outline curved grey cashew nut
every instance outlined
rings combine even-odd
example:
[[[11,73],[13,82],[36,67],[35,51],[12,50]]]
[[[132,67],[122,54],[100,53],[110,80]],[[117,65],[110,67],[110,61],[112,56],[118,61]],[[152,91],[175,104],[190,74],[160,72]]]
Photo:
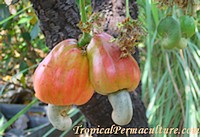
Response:
[[[118,125],[126,125],[131,121],[133,114],[133,110],[132,103],[129,92],[126,90],[121,90],[119,91],[118,91],[114,93],[108,95],[108,99],[112,106],[113,110],[112,114],[112,118],[113,122],[117,124]]]
[[[49,120],[54,127],[59,130],[63,131],[69,129],[72,125],[72,121],[70,117],[68,117],[67,112],[69,111],[71,107],[69,106],[57,106],[50,104],[48,104],[47,111],[47,115],[49,119]]]

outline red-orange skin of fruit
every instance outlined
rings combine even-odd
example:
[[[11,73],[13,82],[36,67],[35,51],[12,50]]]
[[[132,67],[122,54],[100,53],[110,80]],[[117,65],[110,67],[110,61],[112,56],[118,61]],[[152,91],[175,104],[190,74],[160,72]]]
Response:
[[[140,79],[140,70],[138,65],[134,58],[130,55],[126,57],[122,58],[120,58],[120,56],[122,52],[119,47],[115,43],[110,41],[114,38],[113,37],[106,33],[102,33],[98,34],[94,34],[94,35],[90,43],[87,48],[87,53],[89,61],[90,76],[90,80],[96,92],[100,93],[101,94],[106,95],[110,93],[116,92],[121,89],[128,89],[126,90],[131,91],[135,90],[139,83]]]
[[[77,41],[74,39],[68,39],[61,42],[52,49],[52,50],[39,65],[36,70],[34,74],[34,78],[33,83],[34,84],[35,96],[42,101],[46,103],[62,106],[75,104],[76,105],[81,105],[85,103],[92,97],[94,90],[89,80],[89,67],[88,60],[86,55],[82,55],[82,51],[77,48]]]

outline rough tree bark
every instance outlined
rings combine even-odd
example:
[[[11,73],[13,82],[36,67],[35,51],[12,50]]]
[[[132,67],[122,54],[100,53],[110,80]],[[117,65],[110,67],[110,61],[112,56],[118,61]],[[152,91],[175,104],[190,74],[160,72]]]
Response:
[[[31,0],[32,3],[40,22],[40,27],[46,38],[46,42],[47,46],[51,49],[58,43],[63,40],[69,38],[77,38],[81,32],[77,26],[80,19],[79,12],[75,0]],[[86,117],[88,121],[90,127],[97,127],[98,125],[101,127],[109,127],[114,124],[111,118],[112,107],[108,101],[107,96],[103,96],[95,93],[92,98],[89,102],[79,107],[82,112]],[[103,26],[105,31],[114,36],[117,36],[117,29],[115,26],[117,21],[122,21],[125,17],[125,0],[92,0],[93,12],[103,12],[105,15],[105,21]],[[132,100],[134,109],[134,113],[132,121],[124,127],[131,127],[135,128],[144,127],[148,127],[147,119],[145,114],[146,112],[144,105],[140,98],[141,90],[141,83],[136,90],[136,92],[131,93]],[[130,9],[132,18],[137,18],[138,12],[137,6],[134,0],[130,0]],[[136,53],[133,55],[136,59],[139,64],[139,52],[136,47]],[[129,135],[135,137],[139,136],[146,137],[150,135],[142,135],[136,134],[138,135]],[[105,137],[107,135],[97,135]],[[121,137],[126,135],[117,135]],[[111,137],[116,135],[108,135]]]

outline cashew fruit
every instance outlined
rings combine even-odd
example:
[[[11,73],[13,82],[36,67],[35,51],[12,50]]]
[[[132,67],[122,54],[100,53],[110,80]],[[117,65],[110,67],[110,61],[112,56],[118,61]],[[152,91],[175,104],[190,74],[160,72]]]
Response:
[[[188,38],[192,37],[195,33],[195,22],[193,17],[186,15],[180,17],[181,32],[183,37]]]
[[[35,96],[43,102],[60,106],[72,105],[73,104],[77,105],[81,105],[85,103],[92,97],[93,93],[93,88],[89,80],[89,66],[87,56],[83,54],[82,50],[77,47],[77,41],[74,39],[68,39],[61,42],[55,46],[52,50],[39,65],[36,70],[34,74],[34,78],[33,83],[35,92]]]
[[[120,59],[120,55],[122,54],[122,52],[117,44],[110,41],[114,38],[113,37],[106,33],[101,33],[97,34],[94,34],[93,38],[92,39],[87,48],[87,54],[89,62],[89,72],[90,80],[95,91],[103,95],[106,95],[110,93],[116,92],[119,90],[123,89],[127,89],[127,91],[131,91],[135,90],[139,83],[140,79],[140,70],[138,65],[134,58],[133,58],[129,53],[127,57],[121,58]]]
[[[173,49],[179,42],[181,38],[181,30],[179,22],[171,16],[168,16],[164,18],[159,22],[157,29],[158,34],[161,36],[161,46],[163,46],[163,48],[168,49]]]
[[[178,50],[179,49],[183,49],[187,47],[188,40],[185,38],[181,38],[178,44],[177,45]]]
[[[131,120],[133,115],[133,111],[132,104],[129,92],[134,91],[137,87],[139,83],[140,79],[140,70],[138,65],[134,58],[129,54],[125,57],[121,57],[122,52],[116,42],[111,42],[113,37],[106,33],[93,34],[94,35],[87,48],[87,54],[89,62],[89,72],[90,80],[96,92],[97,92],[103,95],[108,95],[108,98],[113,108],[112,117],[113,122],[119,125],[124,125],[128,124]]]

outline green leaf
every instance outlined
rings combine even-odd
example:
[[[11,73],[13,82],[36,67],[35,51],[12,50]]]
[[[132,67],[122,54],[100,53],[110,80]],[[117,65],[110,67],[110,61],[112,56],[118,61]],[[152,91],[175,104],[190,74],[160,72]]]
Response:
[[[20,83],[24,86],[22,87],[26,88],[26,80],[24,75],[23,74],[21,78],[20,79]]]
[[[7,4],[0,4],[0,25],[3,25],[4,28],[8,23],[5,23],[5,22],[1,24],[1,22],[10,16],[10,12],[9,11],[8,6],[5,5]]]
[[[34,17],[30,16],[29,17],[25,17],[21,18],[18,22],[18,24],[23,24],[28,22]]]
[[[19,66],[20,71],[24,70],[24,69],[28,68],[28,66],[26,62],[24,61],[23,60],[20,64],[20,68]]]
[[[1,25],[10,20],[22,13],[31,7],[33,6],[31,5],[19,11],[15,14],[6,18],[2,20],[0,20],[0,25]],[[1,13],[1,12],[0,11],[0,13]]]
[[[29,67],[25,61],[22,61],[20,64],[19,70],[21,71],[25,70]],[[27,71],[23,73],[25,74],[24,75],[28,74],[28,71]],[[24,84],[22,81],[21,79],[22,84]]]
[[[2,113],[0,113],[0,128],[4,126],[3,125],[7,122],[6,119]],[[0,133],[0,137],[4,132],[4,130],[1,130]]]
[[[38,21],[33,27],[30,33],[31,39],[31,40],[35,39],[38,35],[40,31],[39,25]]]
[[[5,130],[15,122],[19,117],[27,112],[32,106],[38,102],[38,99],[34,98],[36,99],[33,99],[31,103],[30,103],[24,108],[20,111],[14,116],[6,123],[0,128],[0,133],[4,131]]]
[[[9,10],[7,5],[5,4],[0,4],[0,21],[1,21],[10,16]]]
[[[20,1],[18,0],[12,0],[12,3],[10,4],[15,4]]]
[[[27,32],[25,32],[21,34],[25,41],[26,40],[27,41],[31,41],[31,37],[29,33]]]

